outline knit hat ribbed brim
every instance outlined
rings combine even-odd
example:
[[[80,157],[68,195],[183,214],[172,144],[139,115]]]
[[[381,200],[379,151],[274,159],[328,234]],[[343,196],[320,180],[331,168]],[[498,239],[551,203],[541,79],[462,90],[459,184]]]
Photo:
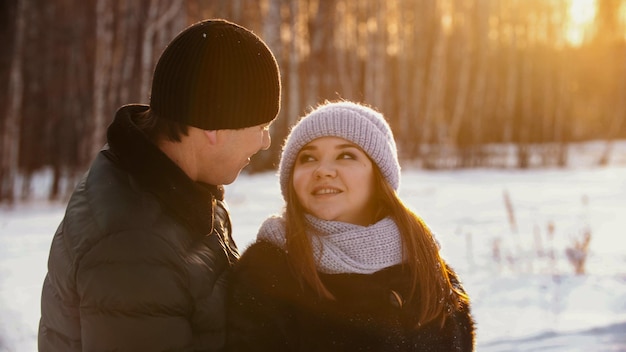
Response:
[[[279,175],[282,195],[286,198],[288,189],[289,177],[293,169],[296,158],[300,150],[307,144],[315,139],[322,137],[340,137],[358,145],[373,161],[378,167],[384,177],[394,189],[398,190],[400,183],[400,166],[398,160],[396,144],[391,129],[382,114],[369,107],[351,102],[342,101],[324,104],[302,118],[292,129],[284,144],[279,167]]]
[[[281,87],[279,70],[276,60],[267,45],[257,36],[246,28],[224,20],[205,20],[192,25],[180,33],[165,49],[156,66],[153,78],[150,102],[151,109],[160,117],[207,130],[234,129],[256,126],[272,121],[279,113]]]

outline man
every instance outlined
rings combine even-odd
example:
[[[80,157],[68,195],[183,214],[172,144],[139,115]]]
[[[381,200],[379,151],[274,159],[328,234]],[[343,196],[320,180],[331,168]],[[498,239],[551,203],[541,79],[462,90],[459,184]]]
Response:
[[[230,235],[230,220],[223,199],[223,185],[232,183],[253,154],[270,146],[269,125],[278,115],[280,104],[280,77],[275,58],[262,40],[245,28],[223,20],[207,20],[192,25],[177,36],[164,51],[155,68],[149,105],[126,105],[119,109],[107,132],[107,145],[98,155],[70,199],[65,216],[52,240],[47,275],[43,284],[41,314],[38,341],[40,351],[151,351],[222,350],[225,338],[225,282],[231,266],[238,258],[237,248]]]

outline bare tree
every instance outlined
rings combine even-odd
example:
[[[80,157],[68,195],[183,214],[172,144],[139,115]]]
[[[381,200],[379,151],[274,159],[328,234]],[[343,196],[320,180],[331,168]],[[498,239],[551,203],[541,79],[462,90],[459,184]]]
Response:
[[[504,127],[501,141],[505,144],[512,142],[513,134],[513,122],[511,117],[515,114],[515,107],[517,102],[518,90],[518,81],[519,79],[517,59],[518,51],[517,47],[518,43],[518,20],[517,11],[506,3],[501,2],[499,7],[501,15],[507,16],[509,19],[508,23],[504,22],[499,29],[500,35],[504,36],[504,41],[503,45],[505,50],[504,61],[505,80],[501,90],[504,92],[503,108],[499,113],[503,120]]]
[[[186,25],[185,21],[180,21],[172,26],[171,23],[177,19],[185,18],[180,14],[185,12],[181,2],[177,1],[174,2],[158,0],[150,0],[150,4],[148,7],[148,14],[142,42],[141,59],[141,76],[140,97],[146,99],[149,95],[149,91],[151,83],[152,72],[156,63],[156,59],[160,54],[160,50],[154,51],[155,43],[160,49],[164,49],[166,42],[172,37]]]
[[[408,159],[415,159],[419,157],[421,141],[419,131],[423,128],[424,110],[425,103],[428,98],[427,87],[428,63],[431,59],[432,48],[434,44],[433,34],[437,31],[441,23],[437,2],[426,0],[413,1],[409,0],[404,0],[399,4],[401,11],[400,22],[404,24],[399,31],[401,35],[398,62],[399,69],[398,76],[398,88],[393,90],[399,95],[398,108],[398,135],[404,156]],[[419,125],[420,129],[416,130],[414,125]]]
[[[306,98],[303,103],[307,106],[312,106],[324,98],[329,98],[329,88],[332,87],[331,79],[335,69],[334,60],[335,56],[331,54],[332,50],[334,32],[335,12],[336,0],[318,1],[315,10],[308,19],[308,33],[310,52],[307,62],[307,66],[308,70],[306,71],[307,83],[306,87],[307,91]]]
[[[475,0],[474,7],[470,12],[470,16],[473,27],[472,31],[475,44],[475,49],[471,56],[475,59],[474,72],[474,78],[471,90],[471,96],[468,114],[465,115],[471,132],[470,142],[471,160],[469,166],[482,166],[485,161],[483,160],[484,156],[480,145],[486,142],[484,138],[486,122],[486,115],[487,106],[485,105],[488,87],[488,55],[490,51],[489,37],[489,3],[485,0]]]
[[[439,147],[444,149],[440,155],[440,158],[450,158],[452,154],[458,152],[459,146],[462,152],[467,150],[468,146],[466,141],[460,139],[459,134],[463,124],[467,125],[471,124],[472,117],[468,108],[471,90],[472,68],[477,55],[476,42],[482,40],[474,35],[472,25],[477,26],[472,20],[472,11],[476,11],[474,2],[470,2],[461,0],[455,0],[455,11],[456,15],[452,17],[454,25],[461,28],[455,28],[455,40],[453,44],[457,49],[453,54],[454,63],[458,66],[456,77],[451,77],[451,82],[456,86],[451,89],[454,95],[450,97],[452,102],[449,124],[445,130],[446,134]],[[467,162],[463,157],[463,153],[461,162]]]
[[[288,79],[287,88],[289,92],[287,104],[287,113],[286,120],[289,125],[291,125],[295,123],[300,115],[301,104],[300,93],[300,70],[301,54],[300,56],[301,46],[299,43],[301,30],[300,29],[300,9],[298,1],[289,2],[290,22],[290,36],[289,40],[290,44],[289,49],[289,58],[286,69]]]
[[[604,66],[610,66],[608,82],[602,85],[609,86],[609,92],[607,92],[607,98],[611,103],[604,105],[602,115],[606,116],[606,142],[604,150],[598,161],[599,165],[605,165],[609,163],[615,140],[626,125],[626,62],[623,57],[626,57],[626,44],[624,44],[624,39],[623,34],[626,29],[626,23],[620,23],[618,17],[621,9],[623,10],[626,6],[621,0],[607,0],[598,2],[598,11],[596,22],[596,30],[594,40],[594,44],[602,49],[598,50],[602,52],[607,61]]]
[[[19,173],[19,156],[20,120],[24,85],[22,71],[24,36],[26,23],[25,18],[27,1],[17,1],[17,7],[15,15],[15,35],[12,60],[10,65],[8,93],[8,106],[2,130],[2,150],[0,158],[2,162],[0,175],[2,175],[0,186],[0,201],[7,201],[11,203],[14,201],[14,191]]]
[[[336,86],[340,97],[347,99],[357,100],[362,94],[359,87],[360,61],[359,35],[360,15],[358,8],[359,2],[348,0],[339,0],[337,4],[337,22],[333,40],[336,46],[335,63],[337,70]]]
[[[570,0],[466,0],[391,0],[382,2],[374,0],[226,0],[173,2],[165,0],[58,0],[36,4],[29,0],[8,0],[0,6],[13,14],[0,28],[11,29],[0,34],[8,49],[0,55],[0,77],[4,84],[0,92],[0,200],[28,193],[30,176],[47,168],[55,171],[51,194],[63,193],[62,186],[98,152],[105,140],[105,129],[120,104],[148,101],[151,77],[157,58],[172,37],[188,24],[206,18],[226,18],[261,33],[279,61],[283,87],[281,116],[273,128],[273,137],[280,142],[290,127],[311,105],[336,97],[365,102],[383,111],[394,128],[402,158],[422,161],[425,167],[472,167],[480,165],[508,165],[503,153],[490,143],[515,147],[517,167],[567,164],[567,144],[572,140],[606,139],[606,147],[598,162],[609,163],[614,139],[626,138],[626,63],[625,19],[618,15],[626,0],[597,1],[597,14],[586,39],[573,45],[566,38],[570,6]],[[274,166],[281,143],[272,143],[272,162],[263,159],[259,170]]]
[[[113,69],[112,64],[113,60],[112,55],[113,51],[112,49],[114,33],[113,22],[114,14],[112,1],[108,0],[96,0],[96,36],[95,40],[96,44],[95,53],[93,100],[95,105],[93,105],[92,134],[90,138],[86,139],[84,149],[89,151],[89,155],[95,155],[102,146],[94,142],[103,139],[107,117],[107,104],[109,103],[106,99],[110,86],[109,82],[111,77],[110,75]]]
[[[431,153],[436,149],[428,148],[437,142],[437,132],[436,130],[438,122],[442,120],[444,116],[444,99],[447,75],[447,69],[446,65],[448,53],[448,38],[441,23],[434,28],[434,46],[428,68],[428,76],[426,89],[427,98],[425,102],[425,107],[423,111],[423,118],[420,128],[420,141],[422,145],[426,147],[425,152],[422,156],[425,160],[425,165],[432,168],[434,160],[437,156]],[[444,10],[439,8],[440,13]]]
[[[281,39],[281,27],[283,20],[281,13],[283,2],[282,0],[269,0],[267,4],[267,11],[264,16],[263,29],[262,34],[264,40],[276,58],[280,72],[286,65],[285,54],[289,49],[283,43]],[[278,157],[280,153],[281,143],[273,142],[270,147],[267,153],[259,153],[259,157],[252,160],[262,159],[257,163],[261,164],[256,169],[276,168]],[[279,119],[277,123],[272,124],[272,134],[275,140],[281,140],[288,134],[288,125],[282,121],[287,119]],[[285,75],[281,74],[281,84],[283,88],[281,95],[281,101],[283,106],[286,98],[290,96],[290,92],[285,90]],[[284,107],[281,106],[281,115],[285,115]]]
[[[369,19],[365,26],[367,29],[365,34],[367,51],[364,84],[364,100],[369,103],[379,108],[384,105],[384,92],[386,92],[385,84],[387,75],[386,68],[386,26],[385,19],[387,2],[381,2],[375,1],[367,3],[370,4],[366,8],[367,16]]]

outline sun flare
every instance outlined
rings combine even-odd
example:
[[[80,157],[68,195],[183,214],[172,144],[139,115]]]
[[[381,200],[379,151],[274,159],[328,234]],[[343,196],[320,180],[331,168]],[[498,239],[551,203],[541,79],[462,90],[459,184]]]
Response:
[[[568,20],[566,36],[567,40],[570,44],[570,45],[577,46],[581,45],[585,39],[587,33],[596,16],[596,0],[570,0],[568,15]]]

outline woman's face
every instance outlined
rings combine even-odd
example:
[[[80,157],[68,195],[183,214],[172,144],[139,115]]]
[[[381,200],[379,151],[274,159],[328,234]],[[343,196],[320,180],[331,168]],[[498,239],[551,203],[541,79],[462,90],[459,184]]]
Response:
[[[320,219],[345,222],[365,226],[372,224],[375,219],[376,208],[374,183],[374,165],[365,152],[356,145],[344,139],[336,137],[321,137],[310,142],[301,149],[296,158],[293,171],[293,186],[298,200],[307,212]]]

